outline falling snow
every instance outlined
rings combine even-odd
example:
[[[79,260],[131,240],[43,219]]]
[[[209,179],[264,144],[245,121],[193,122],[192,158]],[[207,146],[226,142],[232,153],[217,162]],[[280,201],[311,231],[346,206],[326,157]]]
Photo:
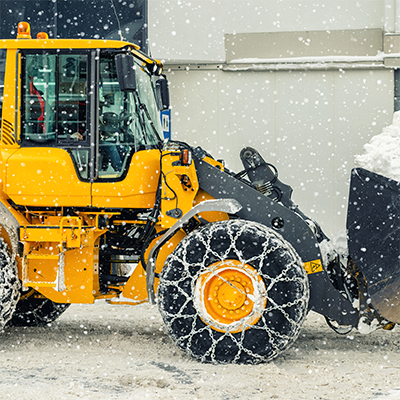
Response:
[[[307,51],[315,44],[308,31],[378,30],[388,33],[398,29],[397,1],[305,1],[278,0],[274,2],[262,0],[148,0],[149,21],[140,32],[135,24],[124,25],[129,11],[141,16],[133,0],[93,1],[67,1],[59,0],[56,8],[36,10],[35,15],[29,15],[20,2],[8,1],[4,13],[16,20],[27,18],[37,32],[40,23],[48,27],[50,38],[70,33],[77,37],[142,40],[141,32],[149,32],[149,46],[153,55],[165,61],[173,95],[173,123],[177,139],[203,146],[236,168],[239,150],[248,144],[259,148],[282,172],[281,176],[295,188],[295,198],[305,212],[318,220],[326,220],[334,226],[343,226],[347,201],[347,184],[354,154],[363,153],[355,157],[355,164],[400,182],[400,113],[395,113],[392,124],[388,126],[392,105],[388,95],[394,86],[392,70],[384,64],[387,54],[379,50],[365,55],[342,54],[336,49],[326,49],[326,55],[295,56],[297,49],[277,49],[278,55],[269,58],[262,48],[247,56],[236,57],[235,47],[229,63],[224,66],[229,36],[235,36],[231,46],[240,44],[240,34],[301,32],[296,39],[296,46]],[[172,342],[156,306],[116,307],[100,302],[93,305],[72,305],[56,322],[40,328],[8,328],[0,333],[0,397],[25,400],[82,399],[228,399],[373,399],[400,398],[400,374],[399,369],[400,335],[398,326],[392,331],[379,330],[365,337],[357,333],[340,337],[327,327],[323,317],[310,311],[295,344],[273,362],[257,365],[215,365],[198,363],[179,350]],[[321,243],[324,262],[328,263],[337,251],[345,264],[347,256],[347,232],[343,230],[330,240]],[[13,223],[2,216],[0,221],[8,233],[14,251],[19,247]],[[46,170],[35,166],[36,178],[53,180]],[[3,31],[15,37],[15,26],[3,24]],[[100,10],[104,16],[91,20],[90,15]],[[350,41],[362,47],[357,38],[352,37]],[[112,5],[116,7],[119,22],[114,16]],[[58,32],[52,24],[58,20]],[[341,68],[330,69],[335,62]]]

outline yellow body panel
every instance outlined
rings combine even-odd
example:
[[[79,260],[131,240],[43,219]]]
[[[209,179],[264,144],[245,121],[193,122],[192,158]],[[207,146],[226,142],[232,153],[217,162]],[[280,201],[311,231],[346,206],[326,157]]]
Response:
[[[70,155],[65,150],[58,148],[47,148],[39,147],[37,148],[21,148],[14,152],[8,157],[7,161],[5,181],[5,192],[16,204],[32,206],[48,206],[52,207],[69,206],[89,206],[91,202],[90,194],[91,184],[87,182],[83,182],[79,180]]]
[[[131,299],[134,303],[139,304],[147,301],[148,299],[146,280],[146,276],[144,271],[140,263],[136,266],[134,271],[127,282],[124,286],[122,293],[122,299]]]
[[[157,274],[160,274],[167,258],[175,249],[177,246],[182,240],[186,235],[186,233],[182,230],[180,230],[175,233],[173,237],[168,240],[158,251],[156,262],[155,270]],[[151,247],[149,247],[149,252],[151,249]],[[145,258],[147,259],[146,255]],[[149,253],[148,251],[147,254]]]
[[[117,182],[97,182],[93,183],[92,196],[92,206],[97,207],[128,208],[151,208],[154,206],[155,196],[159,179],[160,169],[160,150],[144,150],[134,154],[132,158],[128,173],[124,180]]]
[[[194,163],[187,165],[179,165],[179,153],[164,152],[162,160],[162,168],[163,172],[162,176],[161,217],[161,226],[164,228],[169,228],[183,215],[193,208],[193,202],[199,188],[196,171]]]
[[[148,300],[145,271],[141,263],[139,263],[125,285],[122,293],[123,297],[131,299],[138,303],[144,302]],[[175,233],[175,235],[171,238],[159,249],[156,262],[155,270],[157,274],[161,273],[163,267],[166,259],[169,255],[186,235],[184,231],[180,230]],[[147,262],[148,255],[152,247],[156,244],[160,237],[156,237],[149,245],[145,253],[145,262]],[[155,291],[157,290],[159,279],[155,279]]]
[[[94,227],[82,227],[82,222],[80,218],[76,217],[62,217],[59,225],[54,226],[40,225],[35,225],[21,226],[20,231],[20,239],[26,242],[50,242],[65,243],[65,247],[68,249],[73,248],[77,248],[83,246],[88,246],[92,245]]]
[[[0,190],[0,201],[7,209],[13,216],[15,218],[19,225],[24,225],[28,223],[28,222],[21,213],[17,212],[14,208],[11,207],[8,201],[10,199],[5,195],[4,190]],[[5,179],[2,179],[1,183],[0,184],[0,188],[4,187],[5,185],[4,186]]]
[[[20,240],[25,243],[22,267],[20,274],[23,286],[33,288],[48,298],[56,302],[73,303],[92,303],[97,296],[101,295],[98,283],[98,249],[99,237],[105,232],[94,226],[82,226],[83,219],[79,217],[52,217],[47,219],[43,218],[43,224],[22,226],[20,230]],[[57,284],[61,279],[63,288],[61,290],[57,288]],[[52,223],[57,225],[47,225]]]
[[[2,189],[2,193],[4,193],[5,189],[6,176],[7,170],[6,171],[7,162],[8,158],[19,149],[17,148],[8,148],[0,147],[0,180],[1,178],[0,186]]]
[[[75,39],[8,39],[0,41],[0,49],[8,49],[8,51],[15,51],[21,49],[94,49],[92,50],[108,48],[113,49],[129,48],[132,54],[146,64],[157,65],[161,72],[163,65],[161,61],[150,58],[145,54],[140,51],[140,47],[132,43],[113,40],[89,39],[90,40],[73,38]]]
[[[65,254],[65,267],[64,272],[66,290],[59,292],[52,287],[36,287],[32,285],[38,292],[55,302],[62,303],[93,303],[97,294],[100,295],[96,277],[98,277],[98,246],[87,247],[69,250]],[[35,264],[31,267],[37,269],[42,266],[42,274],[46,272],[45,278],[52,282],[56,281],[57,273],[57,260],[49,260],[43,261],[37,260],[37,264]]]
[[[113,40],[91,39],[73,39],[8,39],[0,41],[0,49],[42,49],[86,49],[109,48],[121,48],[127,46],[137,50],[140,48],[135,44]]]

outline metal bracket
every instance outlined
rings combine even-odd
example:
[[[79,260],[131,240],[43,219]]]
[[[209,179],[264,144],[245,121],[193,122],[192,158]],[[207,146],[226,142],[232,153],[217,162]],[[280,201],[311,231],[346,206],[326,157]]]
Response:
[[[178,219],[181,217],[182,217],[183,213],[181,209],[177,208],[170,210],[165,213],[167,216]]]

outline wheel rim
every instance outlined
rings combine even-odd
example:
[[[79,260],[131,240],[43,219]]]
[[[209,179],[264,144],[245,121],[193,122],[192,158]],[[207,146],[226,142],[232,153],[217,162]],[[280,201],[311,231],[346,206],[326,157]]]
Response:
[[[263,279],[253,267],[237,260],[225,260],[209,265],[205,271],[201,273],[196,282],[196,286],[194,302],[200,316],[203,321],[216,331],[235,333],[245,330],[256,323],[261,317],[267,302],[265,295],[265,285]]]

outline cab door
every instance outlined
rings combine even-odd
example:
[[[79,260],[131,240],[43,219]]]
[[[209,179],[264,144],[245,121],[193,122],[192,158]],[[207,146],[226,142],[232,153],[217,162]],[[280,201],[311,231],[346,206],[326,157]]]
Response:
[[[96,150],[95,175],[92,187],[92,203],[93,207],[118,208],[149,208],[153,207],[159,179],[161,153],[158,149],[159,139],[156,128],[149,127],[149,115],[155,111],[154,93],[152,89],[150,77],[143,70],[139,64],[135,66],[137,85],[137,90],[133,92],[121,91],[116,71],[115,54],[104,52],[100,54],[97,72],[98,76],[97,95],[98,129],[95,136]],[[158,110],[155,122],[159,123]]]
[[[22,52],[21,61],[21,133],[20,148],[7,157],[5,191],[16,204],[31,206],[78,206],[85,207],[91,205],[91,182],[94,175],[93,159],[95,155],[90,143],[90,132],[91,120],[87,105],[94,102],[94,94],[90,92],[92,60],[90,51],[54,51],[30,50]]]

